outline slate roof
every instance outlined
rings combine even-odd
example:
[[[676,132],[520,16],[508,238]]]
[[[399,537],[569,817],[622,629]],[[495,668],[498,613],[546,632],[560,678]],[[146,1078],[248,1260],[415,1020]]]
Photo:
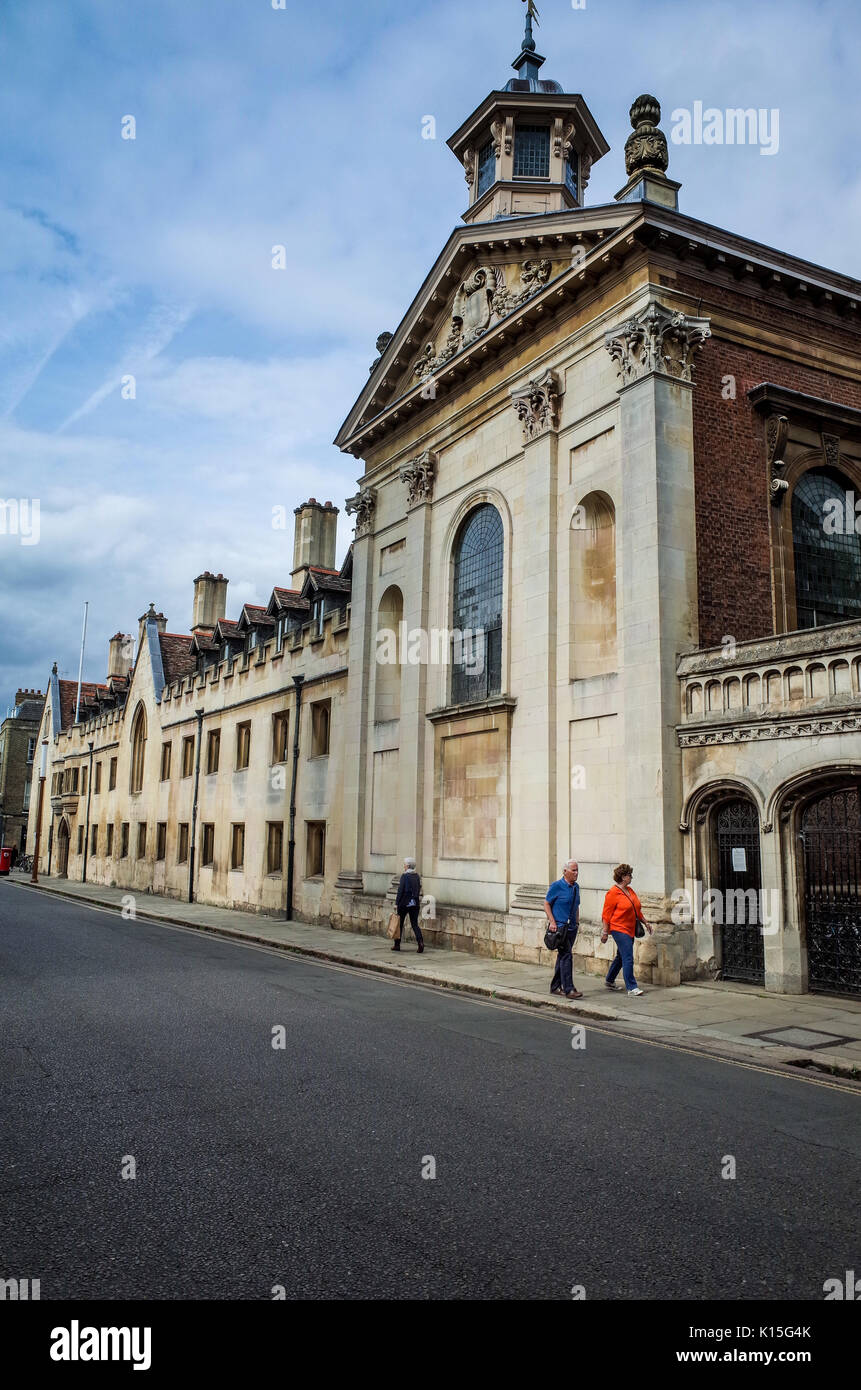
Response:
[[[60,700],[60,729],[68,729],[73,725],[77,698],[77,681],[61,679],[58,681]],[[88,682],[82,682],[81,689],[81,705],[98,699],[99,691],[108,694],[107,685]]]
[[[192,636],[160,632],[159,639],[165,683],[169,684],[182,677],[196,673],[196,660],[192,645]]]

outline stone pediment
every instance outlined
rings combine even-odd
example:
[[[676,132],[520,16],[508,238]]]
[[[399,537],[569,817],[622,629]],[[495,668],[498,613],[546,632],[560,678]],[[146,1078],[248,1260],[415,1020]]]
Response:
[[[368,382],[335,440],[342,445],[357,427],[363,426],[418,388],[429,392],[433,377],[502,323],[508,315],[515,315],[593,250],[605,235],[614,233],[636,213],[630,208],[604,209],[600,218],[588,212],[562,215],[559,220],[542,217],[539,231],[530,219],[518,219],[477,229],[463,227],[454,232],[395,334],[383,338],[382,353],[372,366]]]

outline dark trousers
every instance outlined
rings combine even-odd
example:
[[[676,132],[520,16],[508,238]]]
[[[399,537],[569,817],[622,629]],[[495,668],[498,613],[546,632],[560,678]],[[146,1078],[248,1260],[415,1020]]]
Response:
[[[576,933],[569,936],[563,949],[557,952],[557,961],[551,985],[551,990],[561,988],[564,993],[570,993],[573,989],[573,946]]]
[[[403,937],[404,923],[404,918],[408,915],[412,930],[418,945],[423,945],[423,936],[418,921],[419,907],[415,906],[402,909],[398,909],[399,914],[401,938]],[[394,950],[400,950],[400,940],[394,944]]]

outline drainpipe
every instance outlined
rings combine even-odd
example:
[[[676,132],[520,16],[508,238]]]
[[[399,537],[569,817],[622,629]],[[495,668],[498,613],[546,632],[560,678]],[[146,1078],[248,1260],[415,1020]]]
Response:
[[[293,676],[295,691],[294,733],[292,771],[289,816],[288,866],[287,876],[286,920],[293,920],[293,894],[294,874],[296,793],[299,751],[300,718],[302,691],[304,675]]]
[[[199,779],[201,758],[202,728],[204,709],[197,709],[196,713],[197,723],[197,743],[191,833],[191,843],[189,857],[188,903],[192,903],[194,899],[194,880],[196,856],[196,843],[198,808]]]
[[[93,759],[94,741],[88,741],[89,755],[88,788],[86,816],[86,824],[84,842],[84,850],[82,876],[82,882],[86,883],[87,866],[89,842],[93,767]]]

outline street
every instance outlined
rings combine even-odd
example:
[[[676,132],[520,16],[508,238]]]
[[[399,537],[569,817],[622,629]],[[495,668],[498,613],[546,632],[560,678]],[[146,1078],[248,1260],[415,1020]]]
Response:
[[[553,1017],[319,964],[65,901],[0,882],[0,1033],[2,1037],[2,1275],[41,1280],[41,1299],[271,1299],[280,1285],[287,1298],[568,1298],[579,1288],[587,1299],[822,1299],[824,1283],[857,1265],[860,1096],[803,1075],[796,1080],[586,1028],[585,1047],[572,1047],[572,1025]]]

